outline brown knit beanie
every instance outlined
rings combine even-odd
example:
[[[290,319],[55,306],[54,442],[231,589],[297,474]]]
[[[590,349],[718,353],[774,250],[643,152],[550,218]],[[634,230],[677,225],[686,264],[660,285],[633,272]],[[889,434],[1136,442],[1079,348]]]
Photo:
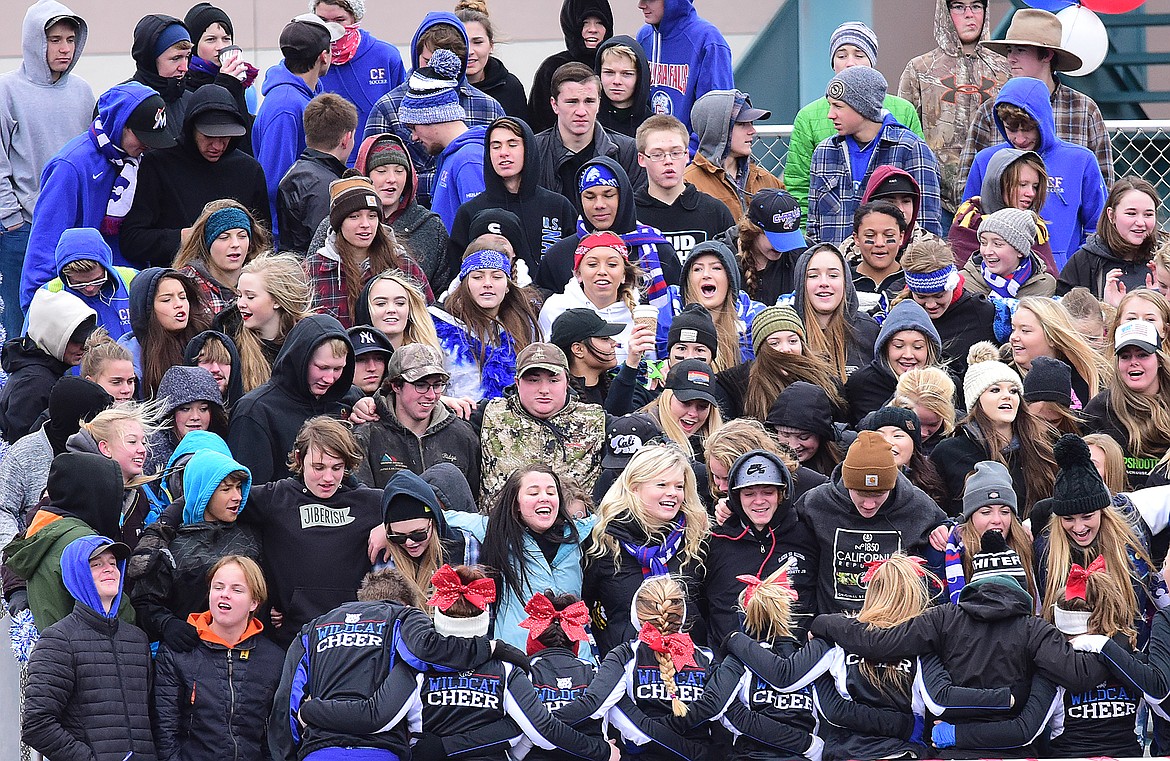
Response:
[[[339,232],[343,221],[351,214],[362,209],[368,208],[377,212],[380,221],[382,214],[382,206],[371,180],[367,177],[358,175],[345,177],[331,182],[329,186],[330,200],[329,218],[332,229]]]
[[[890,491],[894,489],[897,479],[898,471],[890,445],[877,431],[861,431],[855,441],[849,448],[842,467],[842,482],[846,488],[859,491]]]

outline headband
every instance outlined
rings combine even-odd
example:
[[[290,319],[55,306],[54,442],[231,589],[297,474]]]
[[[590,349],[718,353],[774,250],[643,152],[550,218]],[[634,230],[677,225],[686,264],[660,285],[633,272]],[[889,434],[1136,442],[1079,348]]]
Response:
[[[581,193],[590,188],[598,186],[606,186],[620,189],[618,178],[611,169],[603,164],[593,164],[581,175],[578,185],[578,192]]]
[[[459,275],[460,279],[464,279],[470,272],[484,270],[501,270],[506,274],[510,273],[510,263],[508,258],[504,253],[493,250],[481,250],[468,255],[461,264]]]
[[[252,231],[252,221],[246,212],[236,207],[227,207],[211,213],[205,224],[204,239],[206,248],[210,249],[212,242],[225,232],[232,229],[242,229],[248,231],[250,236]]]
[[[941,293],[954,288],[959,284],[959,275],[956,267],[953,264],[933,272],[923,273],[904,272],[906,287],[912,292],[922,294],[932,294]]]
[[[582,258],[590,251],[595,248],[602,247],[610,248],[617,252],[625,261],[629,261],[629,251],[628,247],[621,237],[610,231],[590,234],[580,239],[579,244],[574,253],[574,271],[579,266]]]
[[[463,637],[467,638],[486,635],[490,624],[490,614],[485,611],[476,616],[468,618],[460,618],[448,616],[436,608],[434,612],[434,627],[437,632],[445,636]]]
[[[1088,621],[1091,615],[1089,611],[1067,611],[1057,605],[1054,609],[1054,623],[1057,629],[1066,635],[1074,636],[1088,633]]]

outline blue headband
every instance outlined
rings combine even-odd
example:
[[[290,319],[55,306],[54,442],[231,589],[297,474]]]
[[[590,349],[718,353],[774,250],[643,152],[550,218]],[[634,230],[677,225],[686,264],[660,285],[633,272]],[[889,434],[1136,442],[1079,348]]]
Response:
[[[227,207],[212,213],[205,224],[204,239],[206,247],[209,251],[213,241],[226,231],[234,229],[242,229],[248,231],[250,236],[252,231],[252,219],[242,210],[235,207]]]
[[[904,275],[907,288],[912,292],[922,294],[934,294],[941,293],[954,288],[958,285],[959,276],[956,268],[953,264],[933,272],[925,273],[919,273],[905,272]]]
[[[504,253],[492,250],[480,250],[469,255],[463,260],[460,270],[460,279],[465,278],[470,272],[481,270],[500,270],[507,274],[511,271],[508,257]]]
[[[589,166],[587,170],[580,176],[578,192],[581,193],[590,188],[598,186],[606,186],[620,189],[618,178],[609,167],[601,164],[594,164]]]
[[[154,54],[156,58],[162,55],[167,50],[174,45],[182,41],[191,42],[190,36],[185,26],[181,23],[173,23],[163,29],[156,40]]]

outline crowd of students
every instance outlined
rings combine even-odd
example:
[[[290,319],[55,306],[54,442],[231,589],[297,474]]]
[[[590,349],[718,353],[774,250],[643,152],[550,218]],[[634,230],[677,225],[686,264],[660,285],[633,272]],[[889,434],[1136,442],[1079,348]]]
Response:
[[[483,0],[428,14],[411,40],[409,64],[364,26],[365,0],[314,0],[280,32],[281,62],[262,74],[246,61],[227,10],[199,2],[182,19],[151,13],[134,27],[134,76],[97,97],[73,70],[86,45],[87,23],[57,0],[38,0],[25,14],[22,67],[0,76],[0,274],[6,383],[0,391],[0,545],[14,652],[21,666],[23,752],[69,759],[494,760],[510,757],[803,759],[1142,755],[1170,752],[1170,601],[1163,571],[1170,535],[1170,246],[1157,224],[1158,191],[1142,177],[1116,178],[1100,109],[1058,74],[1080,68],[1051,12],[1023,8],[995,41],[985,0],[936,0],[936,48],[908,62],[895,95],[877,69],[879,40],[864,23],[846,22],[831,35],[826,95],[799,110],[783,171],[773,175],[753,159],[754,122],[771,117],[733,84],[729,46],[688,0],[639,0],[644,26],[617,36],[609,0],[563,0],[564,45],[525,87],[495,54],[496,30]]]

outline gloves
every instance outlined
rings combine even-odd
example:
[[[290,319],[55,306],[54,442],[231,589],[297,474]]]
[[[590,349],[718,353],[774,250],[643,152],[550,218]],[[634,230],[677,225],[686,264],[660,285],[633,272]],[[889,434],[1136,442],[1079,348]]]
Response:
[[[515,647],[501,640],[492,640],[492,657],[498,660],[514,665],[527,673],[531,667],[530,662],[526,654]]]
[[[944,722],[937,722],[932,728],[932,741],[936,748],[949,748],[954,746],[956,741],[956,731],[954,725]]]
[[[446,761],[447,755],[442,739],[439,735],[431,733],[423,733],[418,738],[417,742],[412,746],[410,757],[412,761]]]
[[[809,748],[802,754],[810,761],[821,761],[825,744],[822,739],[815,735],[811,735],[812,741]]]
[[[1069,642],[1073,649],[1082,652],[1100,653],[1105,645],[1110,639],[1104,635],[1097,635],[1083,634],[1075,637]]]
[[[170,618],[163,627],[162,640],[171,650],[181,653],[191,652],[199,645],[200,638],[195,627],[177,618]]]
[[[18,613],[29,610],[29,603],[27,590],[23,589],[18,589],[12,592],[7,602],[10,615],[15,618]]]

